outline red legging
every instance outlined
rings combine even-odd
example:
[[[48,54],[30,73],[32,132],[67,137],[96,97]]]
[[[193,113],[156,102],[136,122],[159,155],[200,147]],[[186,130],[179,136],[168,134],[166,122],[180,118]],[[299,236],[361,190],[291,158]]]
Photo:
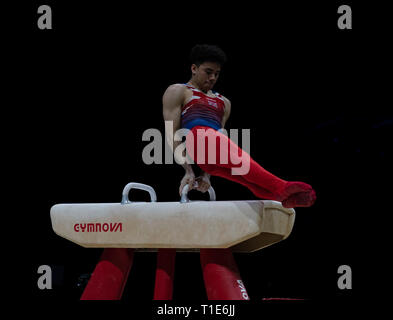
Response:
[[[187,153],[194,162],[204,171],[214,176],[219,176],[241,184],[247,187],[258,198],[282,201],[284,206],[290,207],[299,206],[311,206],[315,200],[315,193],[310,185],[300,182],[289,182],[279,178],[266,170],[253,160],[249,154],[240,148],[224,134],[211,128],[203,126],[194,126],[188,134],[186,141]]]

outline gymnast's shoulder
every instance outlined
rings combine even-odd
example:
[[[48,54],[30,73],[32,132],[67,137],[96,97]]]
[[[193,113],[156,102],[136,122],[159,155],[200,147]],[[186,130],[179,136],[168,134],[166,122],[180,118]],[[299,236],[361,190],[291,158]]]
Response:
[[[179,83],[175,83],[168,86],[165,92],[165,93],[169,92],[174,93],[184,93],[188,88],[183,84]]]
[[[231,101],[227,98],[224,96],[220,94],[220,98],[223,100],[226,107],[227,108],[229,109],[231,106]]]
[[[168,87],[164,93],[163,98],[163,100],[164,108],[171,107],[175,107],[179,106],[183,104],[185,99],[186,99],[187,93],[187,89],[184,85],[178,84],[173,84]]]

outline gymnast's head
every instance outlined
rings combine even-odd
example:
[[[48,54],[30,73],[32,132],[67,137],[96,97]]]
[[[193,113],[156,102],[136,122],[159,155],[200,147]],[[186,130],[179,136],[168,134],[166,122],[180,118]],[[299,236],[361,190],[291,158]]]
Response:
[[[227,59],[226,55],[222,49],[215,45],[202,44],[198,44],[192,48],[191,53],[190,51],[191,69],[192,75],[191,82],[196,85],[203,91],[207,92],[213,88],[218,79],[221,69],[225,63]]]

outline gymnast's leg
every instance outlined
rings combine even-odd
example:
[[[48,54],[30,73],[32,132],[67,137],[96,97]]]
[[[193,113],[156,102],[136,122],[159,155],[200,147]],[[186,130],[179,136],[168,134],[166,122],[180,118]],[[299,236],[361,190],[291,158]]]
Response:
[[[197,165],[204,171],[214,176],[219,176],[240,183],[248,188],[259,198],[281,201],[284,207],[310,207],[315,201],[316,197],[315,192],[310,185],[302,182],[292,182],[281,179],[267,171],[251,158],[249,154],[240,148],[225,135],[213,129],[202,126],[197,126],[192,129],[187,137],[187,152]],[[234,170],[244,167],[245,162],[249,170],[241,174],[234,174]],[[240,159],[239,163],[234,163],[233,159]],[[188,138],[191,133],[193,135],[193,139]],[[212,144],[213,139],[217,142]],[[216,161],[211,161],[212,157]],[[223,148],[226,144],[227,148]],[[204,134],[197,134],[202,132]]]

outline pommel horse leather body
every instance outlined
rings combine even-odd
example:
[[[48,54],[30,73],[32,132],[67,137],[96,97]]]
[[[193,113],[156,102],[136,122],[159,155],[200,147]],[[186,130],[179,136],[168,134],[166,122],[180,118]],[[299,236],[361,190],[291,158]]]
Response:
[[[231,248],[235,252],[250,252],[258,250],[284,239],[289,236],[294,224],[295,210],[282,207],[280,202],[261,200],[246,200],[244,201],[194,201],[174,202],[134,202],[124,201],[120,203],[62,204],[54,205],[51,209],[51,218],[53,230],[60,236],[84,247],[105,248],[134,248],[147,249],[170,248],[189,250],[203,248]]]
[[[295,213],[294,209],[283,208],[280,202],[257,200],[235,201],[189,201],[187,197],[188,186],[184,187],[180,202],[158,202],[154,189],[149,186],[137,183],[128,183],[124,189],[121,203],[59,204],[52,206],[50,214],[54,232],[60,236],[84,247],[105,248],[99,261],[82,295],[81,300],[117,300],[121,298],[134,257],[134,250],[158,250],[156,276],[154,292],[154,300],[172,300],[175,257],[176,251],[200,251],[201,264],[208,300],[249,300],[248,296],[231,252],[252,252],[271,245],[288,237],[294,225]],[[127,195],[133,188],[148,191],[152,202],[130,202]],[[210,200],[215,200],[215,191],[209,188]]]

